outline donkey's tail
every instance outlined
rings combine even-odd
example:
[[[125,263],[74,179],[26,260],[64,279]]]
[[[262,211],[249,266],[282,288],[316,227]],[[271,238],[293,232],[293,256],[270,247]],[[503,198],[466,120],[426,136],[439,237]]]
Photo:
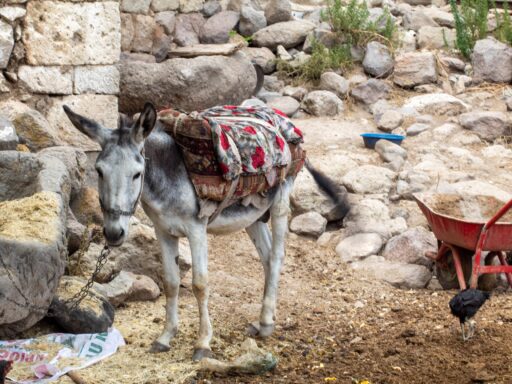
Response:
[[[305,160],[305,166],[312,176],[322,192],[326,195],[335,203],[335,207],[332,213],[338,218],[342,218],[346,216],[350,209],[347,197],[347,193],[338,185],[335,182],[322,172],[314,168],[311,164],[308,159]]]
[[[264,79],[264,72],[261,66],[253,62],[252,63],[256,72],[257,80],[255,88],[253,91],[253,95],[251,96],[256,96],[262,88],[263,87]]]

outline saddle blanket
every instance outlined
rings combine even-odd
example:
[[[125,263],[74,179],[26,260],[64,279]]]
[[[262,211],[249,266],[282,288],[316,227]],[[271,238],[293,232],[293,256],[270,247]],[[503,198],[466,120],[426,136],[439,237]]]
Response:
[[[255,193],[263,192],[282,181],[286,176],[298,174],[304,163],[305,153],[300,146],[303,141],[302,132],[280,111],[264,106],[241,107],[228,105],[211,108],[203,111],[184,114],[171,109],[159,111],[159,119],[164,125],[164,130],[172,136],[181,148],[186,166],[199,198],[221,201],[229,194],[229,190],[235,187],[233,183],[237,184],[233,197],[239,198]]]

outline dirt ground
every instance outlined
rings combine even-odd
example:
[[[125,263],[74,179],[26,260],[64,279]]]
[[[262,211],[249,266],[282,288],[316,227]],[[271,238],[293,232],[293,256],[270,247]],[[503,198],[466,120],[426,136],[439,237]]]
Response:
[[[195,372],[196,366],[190,362],[198,323],[197,307],[190,285],[190,275],[186,279],[180,293],[180,329],[170,352],[154,355],[148,353],[149,345],[160,333],[165,318],[163,297],[153,303],[130,303],[116,311],[115,325],[125,337],[127,345],[111,358],[79,372],[87,384],[142,383],[355,383],[367,379],[373,384],[410,383],[512,383],[512,366],[509,359],[512,354],[512,303],[509,293],[496,291],[477,316],[477,335],[467,343],[462,341],[458,321],[449,314],[448,302],[456,291],[400,290],[350,270],[334,252],[335,241],[322,246],[313,240],[289,234],[286,259],[281,281],[275,334],[267,340],[258,341],[259,346],[275,354],[280,359],[275,370],[262,376],[224,377]],[[214,357],[228,360],[237,355],[241,343],[246,339],[246,325],[258,318],[263,288],[263,272],[257,254],[248,237],[243,232],[228,236],[211,238],[209,267],[210,275],[210,311],[214,332],[212,346]],[[368,116],[355,116],[350,120],[319,119],[301,123],[306,133],[306,146],[313,161],[329,160],[331,151],[341,151],[356,158],[366,156],[359,134],[372,129],[367,121]],[[489,160],[477,166],[454,162],[449,165],[454,172],[462,170],[510,191],[512,164],[497,159],[494,165]],[[426,153],[444,154],[443,148],[428,137],[407,139],[404,144],[412,161]],[[466,146],[475,154],[486,144],[478,144]],[[58,383],[71,383],[67,377]]]
[[[475,338],[466,343],[462,341],[458,321],[449,314],[448,301],[454,293],[425,290],[406,291],[396,289],[348,270],[331,249],[317,246],[316,242],[290,235],[286,261],[282,276],[276,332],[270,339],[258,342],[259,346],[275,354],[279,360],[276,370],[263,376],[249,377],[217,377],[202,373],[185,383],[318,383],[329,382],[350,383],[365,379],[373,383],[470,383],[475,382],[512,383],[512,368],[510,364],[512,328],[512,304],[508,293],[496,293],[477,315],[478,331]],[[159,334],[164,317],[163,298],[154,303],[131,303],[117,311],[115,324],[126,338],[127,345],[110,358],[79,373],[89,383],[145,383],[149,384],[177,382],[193,369],[190,362],[197,323],[196,304],[188,281],[180,294],[181,329],[170,352],[152,356],[147,351],[152,340]],[[257,318],[262,294],[263,274],[257,256],[246,234],[240,233],[232,236],[212,238],[210,264],[211,299],[210,310],[214,331],[212,346],[215,358],[230,359],[244,340],[246,325]]]

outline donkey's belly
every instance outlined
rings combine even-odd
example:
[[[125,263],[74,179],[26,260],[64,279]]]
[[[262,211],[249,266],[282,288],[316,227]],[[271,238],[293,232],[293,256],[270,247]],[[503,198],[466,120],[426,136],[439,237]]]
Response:
[[[272,201],[268,201],[263,208],[256,208],[252,206],[245,207],[240,204],[236,204],[224,210],[207,228],[208,233],[221,235],[236,232],[246,228],[262,217],[270,207]]]

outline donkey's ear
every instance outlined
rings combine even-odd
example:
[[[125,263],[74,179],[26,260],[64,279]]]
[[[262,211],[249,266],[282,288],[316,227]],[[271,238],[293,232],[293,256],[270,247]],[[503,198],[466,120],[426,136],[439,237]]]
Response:
[[[156,123],[157,117],[157,113],[154,105],[149,102],[145,104],[144,108],[132,130],[132,136],[136,143],[142,143],[149,135],[153,129]]]
[[[74,112],[66,105],[64,105],[63,108],[66,114],[75,127],[90,138],[98,143],[103,147],[107,140],[110,135],[110,130],[106,129],[96,122],[92,120],[78,114]]]

